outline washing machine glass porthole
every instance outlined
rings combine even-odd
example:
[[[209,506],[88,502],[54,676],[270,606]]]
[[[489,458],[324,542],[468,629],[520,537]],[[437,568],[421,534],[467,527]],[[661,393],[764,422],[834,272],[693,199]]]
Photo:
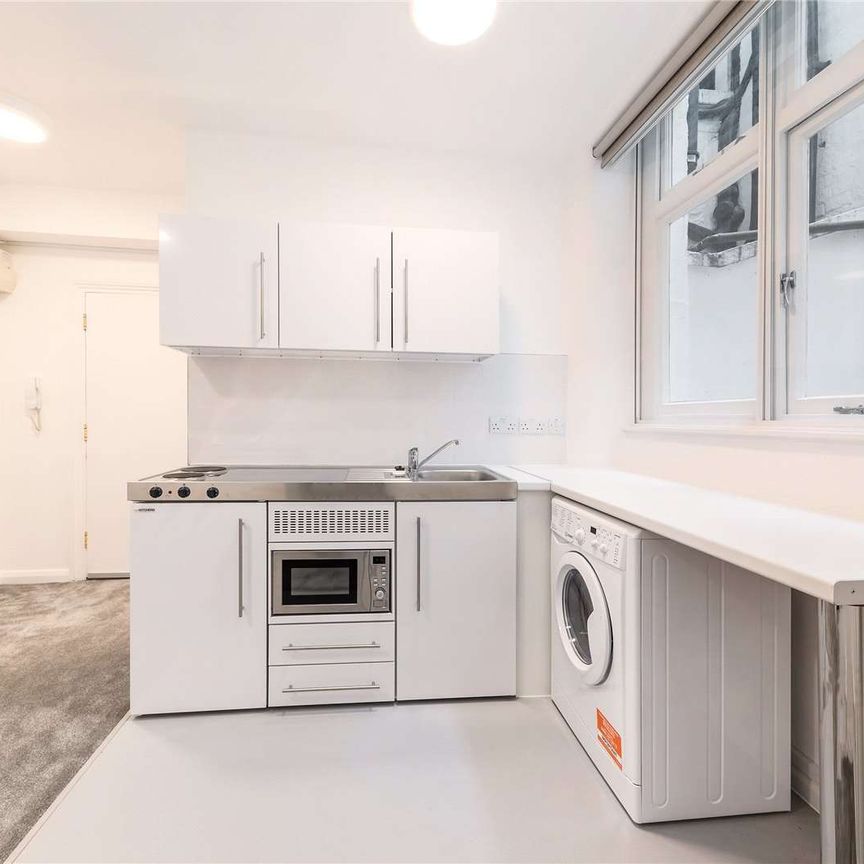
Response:
[[[594,606],[588,586],[584,578],[577,569],[571,568],[565,577],[562,590],[562,606],[566,631],[571,645],[582,662],[588,666],[592,664],[590,641],[588,633],[588,620],[594,611]]]

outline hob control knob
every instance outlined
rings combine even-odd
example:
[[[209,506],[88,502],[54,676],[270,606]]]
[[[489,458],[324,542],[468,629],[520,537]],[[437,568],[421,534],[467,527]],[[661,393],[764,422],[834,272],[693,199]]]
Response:
[[[379,601],[383,601],[385,594],[384,590],[379,588],[375,593],[375,599]]]
[[[149,494],[151,498],[158,498],[162,496],[163,490],[158,486],[154,486],[149,489]]]
[[[209,487],[206,491],[207,498],[214,499],[220,494],[218,488],[214,487]]]
[[[181,498],[187,498],[192,493],[189,487],[184,485],[180,487],[177,491],[178,496]]]

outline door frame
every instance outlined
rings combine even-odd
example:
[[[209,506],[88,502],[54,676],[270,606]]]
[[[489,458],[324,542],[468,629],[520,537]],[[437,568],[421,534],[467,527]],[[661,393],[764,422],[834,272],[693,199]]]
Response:
[[[77,305],[79,314],[77,351],[79,368],[74,398],[76,422],[74,433],[77,437],[77,445],[74,449],[73,464],[73,512],[71,546],[71,576],[73,580],[84,581],[87,577],[87,551],[84,545],[84,534],[86,530],[87,494],[87,446],[83,435],[84,425],[87,421],[86,383],[87,369],[87,344],[84,326],[87,298],[91,294],[112,294],[119,295],[149,293],[158,295],[158,286],[151,283],[79,282],[76,286],[78,296]],[[188,390],[188,367],[187,363],[187,394]],[[188,418],[188,402],[187,398],[187,422]]]

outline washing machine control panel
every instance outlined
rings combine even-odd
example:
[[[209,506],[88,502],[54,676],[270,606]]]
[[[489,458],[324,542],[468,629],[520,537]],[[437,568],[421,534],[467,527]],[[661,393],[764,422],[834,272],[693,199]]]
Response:
[[[618,568],[623,568],[625,564],[626,546],[624,536],[599,520],[591,520],[569,507],[564,502],[553,500],[551,525],[552,529],[557,535],[593,557],[598,558]]]

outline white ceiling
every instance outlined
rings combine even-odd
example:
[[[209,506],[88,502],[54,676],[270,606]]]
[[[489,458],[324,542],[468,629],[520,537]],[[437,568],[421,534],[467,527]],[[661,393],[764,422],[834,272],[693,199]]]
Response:
[[[425,41],[414,29],[406,2],[187,3],[0,3],[0,81],[4,90],[39,107],[51,119],[51,140],[41,147],[0,143],[0,182],[128,189],[163,192],[183,189],[185,131],[196,128],[284,134],[329,142],[411,147],[560,160],[597,137],[712,3],[708,0],[644,2],[504,2],[490,31],[476,43],[448,49]]]

